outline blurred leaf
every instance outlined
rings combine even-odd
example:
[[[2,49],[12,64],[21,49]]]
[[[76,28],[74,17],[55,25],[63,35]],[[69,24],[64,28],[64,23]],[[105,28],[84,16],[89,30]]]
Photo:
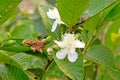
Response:
[[[92,66],[88,66],[84,67],[85,69],[85,74],[84,72],[85,76],[85,80],[93,80],[94,78],[94,71]]]
[[[107,68],[102,65],[97,65],[97,73],[95,74],[96,76],[96,80],[113,80],[109,74],[106,69]]]
[[[89,17],[93,16],[101,11],[116,1],[117,0],[98,0],[100,1],[96,0],[91,0],[91,2],[87,10],[86,10],[84,14],[88,16]]]
[[[120,54],[118,54],[115,59],[116,59],[117,66],[120,68]]]
[[[7,80],[30,80],[26,73],[21,69],[12,65],[7,64],[4,66],[6,66],[8,77],[9,79]]]
[[[15,38],[24,39],[32,39],[36,37],[36,32],[34,26],[32,25],[33,24],[28,21],[23,21],[19,23],[21,23],[21,25],[17,27],[11,32],[11,36]]]
[[[112,42],[115,42],[113,43],[117,42],[119,46],[120,42],[120,33],[116,34],[117,33],[111,33],[111,38]]]
[[[21,39],[11,39],[3,41],[1,45],[0,44],[0,49],[3,50],[17,52],[25,52],[30,51],[30,48],[25,45],[22,43],[24,41]]]
[[[16,9],[17,5],[23,0],[0,0],[0,24],[2,24],[4,22],[14,14],[16,13]]]
[[[110,75],[114,80],[120,80],[120,70],[114,70],[110,68],[107,68]]]
[[[111,50],[105,46],[101,45],[97,45],[92,47],[91,47],[86,54],[87,57],[91,60],[97,63],[101,63],[102,64],[110,67],[114,69],[117,68],[115,66],[115,62],[113,54]]]
[[[47,59],[41,57],[41,58],[34,56],[23,53],[19,53],[13,56],[11,57],[20,64],[24,69],[25,70],[35,68],[39,68],[43,70],[44,70],[47,64]]]
[[[77,61],[73,63],[70,62],[66,59],[61,60],[56,58],[56,56],[54,56],[54,59],[56,63],[62,72],[66,73],[64,74],[66,75],[70,78],[74,80],[83,80],[84,78],[84,74],[83,61],[83,57],[80,51],[78,51],[79,55]]]
[[[114,51],[118,46],[118,43],[116,41],[115,44],[112,40],[112,33],[114,33],[118,34],[118,31],[120,28],[119,24],[120,26],[120,19],[112,22],[111,21],[112,25],[110,26],[109,26],[105,36],[105,45]]]
[[[56,1],[57,0],[45,0],[48,2],[54,5],[55,5]]]
[[[37,33],[38,33],[42,35],[42,37],[46,37],[46,28],[42,22],[41,17],[40,17],[38,9],[37,9],[33,15],[32,18],[36,18],[35,19],[33,22]]]
[[[70,0],[72,1],[66,0],[58,0],[57,2],[58,8],[62,21],[66,23],[67,25],[71,27],[75,25],[76,24],[79,19],[80,21],[80,18],[83,13],[88,6],[90,0]]]

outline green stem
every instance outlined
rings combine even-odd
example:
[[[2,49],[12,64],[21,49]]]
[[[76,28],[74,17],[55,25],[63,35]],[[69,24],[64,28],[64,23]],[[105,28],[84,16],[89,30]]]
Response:
[[[50,60],[52,61],[48,61],[48,63],[45,69],[45,71],[47,71],[52,63],[54,62],[54,59]]]
[[[95,36],[92,37],[92,38],[83,51],[83,53],[84,55],[93,42],[95,38]]]
[[[99,27],[95,33],[96,34],[93,34],[92,38],[85,48],[82,52],[84,54],[85,54],[94,41],[98,35],[100,31],[103,26],[102,26],[105,22],[104,21],[100,23],[102,24],[99,25]]]

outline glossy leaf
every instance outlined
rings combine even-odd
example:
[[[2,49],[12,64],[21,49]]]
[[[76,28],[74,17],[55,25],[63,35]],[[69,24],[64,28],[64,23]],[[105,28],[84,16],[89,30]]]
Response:
[[[7,74],[4,64],[0,64],[0,80],[7,80]]]
[[[72,1],[68,0],[58,0],[57,2],[58,8],[62,21],[66,23],[67,25],[71,27],[77,23],[77,21],[79,21],[81,16],[88,6],[89,2],[89,0],[70,0]]]
[[[9,79],[7,80],[30,80],[26,73],[21,69],[12,65],[7,64],[4,66],[6,66],[8,77]]]
[[[117,0],[98,0],[100,1],[96,0],[91,0],[91,2],[87,10],[86,10],[84,14],[88,16],[89,17],[93,16],[101,11],[116,1]]]
[[[23,42],[23,39],[8,39],[10,40],[6,40],[0,45],[0,49],[3,50],[17,52],[25,52],[30,51],[30,48],[25,45],[21,42]]]
[[[2,24],[4,22],[14,14],[16,13],[16,9],[17,5],[23,0],[0,0],[0,24]]]
[[[23,68],[14,60],[8,56],[7,56],[4,54],[0,53],[0,64],[6,63],[12,65],[13,65],[21,69]]]
[[[46,58],[42,58],[41,56],[41,58],[34,56],[23,53],[18,53],[20,54],[17,54],[11,57],[20,64],[24,69],[25,70],[33,68],[39,68],[43,70],[44,70],[47,64],[47,59]]]
[[[74,80],[83,80],[84,78],[84,74],[83,61],[83,57],[80,51],[78,51],[79,53],[79,57],[76,62],[72,63],[67,60],[68,59],[63,59],[61,60],[56,58],[56,56],[54,56],[54,59],[60,70],[66,74],[64,75],[66,75],[70,78]]]
[[[0,53],[0,62],[1,64],[5,64],[6,68],[5,68],[7,72],[6,73],[8,77],[8,80],[29,80],[29,79],[25,72],[24,72],[22,67],[13,59],[8,56],[7,56],[4,54]]]
[[[114,18],[114,20],[119,17],[120,17],[120,10],[119,12],[120,7],[120,3],[116,5],[109,13],[106,18],[108,20],[113,20]]]
[[[92,47],[91,47],[86,54],[87,57],[91,60],[97,63],[101,63],[102,64],[110,67],[114,69],[117,68],[115,66],[115,62],[113,54],[111,50],[105,46],[101,45],[97,45]]]

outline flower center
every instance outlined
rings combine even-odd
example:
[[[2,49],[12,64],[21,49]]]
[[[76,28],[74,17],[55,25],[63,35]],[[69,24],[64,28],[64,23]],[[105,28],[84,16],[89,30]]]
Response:
[[[74,43],[75,39],[74,35],[70,34],[69,34],[65,36],[64,39],[65,48],[70,51],[71,50],[75,49],[74,48]]]

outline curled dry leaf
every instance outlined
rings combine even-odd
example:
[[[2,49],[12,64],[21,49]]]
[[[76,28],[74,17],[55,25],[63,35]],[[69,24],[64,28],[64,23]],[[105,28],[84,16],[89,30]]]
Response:
[[[30,49],[34,52],[38,51],[39,52],[43,52],[43,49],[45,44],[43,40],[41,39],[39,40],[25,40],[24,39],[23,44],[27,44]]]

